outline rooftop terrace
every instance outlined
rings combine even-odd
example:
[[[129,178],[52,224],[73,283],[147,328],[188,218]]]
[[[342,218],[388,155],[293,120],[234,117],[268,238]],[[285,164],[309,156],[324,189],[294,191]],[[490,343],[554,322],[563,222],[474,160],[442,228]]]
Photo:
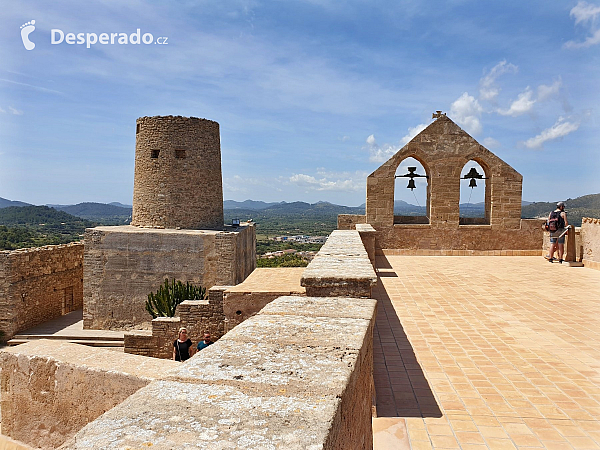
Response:
[[[503,449],[526,448],[567,449],[600,448],[600,275],[600,271],[548,263],[540,257],[438,257],[389,255],[376,258],[380,282],[372,295],[379,301],[374,343],[374,369],[378,418],[374,419],[375,449]]]

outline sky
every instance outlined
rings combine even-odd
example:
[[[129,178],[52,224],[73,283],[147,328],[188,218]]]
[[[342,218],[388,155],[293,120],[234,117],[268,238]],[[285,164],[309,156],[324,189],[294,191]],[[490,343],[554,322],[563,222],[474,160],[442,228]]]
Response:
[[[433,2],[424,0],[362,1],[306,0],[266,1],[253,0],[113,1],[76,1],[4,0],[0,17],[0,197],[36,204],[75,204],[83,201],[132,203],[136,117],[177,114],[211,119],[220,123],[224,199],[239,200],[330,202],[354,207],[365,202],[366,177],[430,123],[433,111],[441,110],[481,143],[522,174],[524,201],[556,201],[600,192],[600,123],[597,115],[600,102],[600,1],[502,1],[460,0]],[[413,193],[398,183],[397,198],[416,204],[423,190],[420,184]]]

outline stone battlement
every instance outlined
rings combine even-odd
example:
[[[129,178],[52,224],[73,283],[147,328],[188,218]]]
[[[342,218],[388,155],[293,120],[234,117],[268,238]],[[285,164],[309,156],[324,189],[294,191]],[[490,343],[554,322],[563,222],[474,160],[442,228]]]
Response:
[[[82,307],[83,289],[83,242],[55,245],[6,251],[0,251],[0,329],[4,334],[3,339],[9,339],[17,333]]]
[[[371,289],[377,283],[377,277],[361,239],[359,232],[352,230],[334,230],[320,250],[302,274],[301,285],[305,287],[307,296],[341,296],[370,297]]]

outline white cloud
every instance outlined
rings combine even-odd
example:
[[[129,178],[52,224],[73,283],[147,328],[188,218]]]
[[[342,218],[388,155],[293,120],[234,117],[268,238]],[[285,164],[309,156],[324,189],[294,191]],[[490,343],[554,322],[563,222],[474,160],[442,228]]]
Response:
[[[380,146],[376,141],[374,135],[370,135],[366,140],[368,150],[370,154],[369,159],[370,162],[385,162],[398,151],[400,150],[401,146],[395,146],[388,144],[384,144]]]
[[[428,125],[429,124],[425,124],[421,123],[414,127],[410,127],[408,128],[408,132],[405,136],[401,138],[400,143],[400,147],[402,147],[412,140],[415,136],[425,129]]]
[[[494,149],[500,147],[500,142],[497,140],[491,137],[486,137],[488,138],[483,139],[482,144],[487,148],[491,150],[492,149]]]
[[[1,106],[0,109],[0,113],[5,113],[7,112],[3,109],[2,108]]]
[[[587,25],[591,34],[582,42],[577,42],[572,40],[565,43],[562,47],[571,49],[580,48],[586,48],[596,44],[600,43],[600,29],[598,29],[596,19],[600,12],[600,6],[588,3],[584,1],[579,1],[576,6],[571,9],[570,16],[575,18],[575,25],[580,24]]]
[[[397,145],[387,144],[387,143],[380,145],[376,142],[374,135],[370,135],[366,140],[368,150],[370,154],[369,161],[372,162],[385,162],[396,153],[418,134],[426,128],[429,124],[419,124],[414,127],[409,127],[407,130],[407,134],[400,139],[400,143]]]
[[[502,115],[516,117],[531,111],[536,101],[533,97],[533,92],[528,86],[524,92],[520,93],[517,98],[517,100],[513,101],[511,105],[508,109],[498,109],[497,112]]]
[[[364,190],[366,181],[367,174],[362,172],[357,172],[353,174],[346,172],[341,173],[327,172],[322,168],[317,170],[317,174],[320,178],[301,173],[292,175],[289,179],[289,182],[295,185],[309,190],[324,191],[357,191]]]
[[[545,85],[541,85],[537,87],[538,95],[538,101],[544,101],[548,99],[552,98],[558,95],[562,86],[562,80],[559,76],[559,79],[555,80],[550,86]]]
[[[518,71],[518,67],[504,60],[495,65],[480,81],[480,99],[493,102],[500,92],[500,88],[496,86],[495,81],[501,75],[505,73],[515,73]]]
[[[570,12],[570,16],[575,18],[575,23],[576,25],[582,22],[585,23],[591,20],[593,21],[600,12],[600,6],[589,4],[584,1],[579,1],[576,6],[572,8]]]
[[[529,139],[523,143],[527,148],[534,149],[538,149],[542,148],[543,144],[548,141],[563,137],[579,129],[580,123],[576,121],[567,121],[561,116],[553,126],[542,131],[541,133],[534,137]]]
[[[502,115],[516,117],[522,115],[531,111],[537,102],[545,101],[558,96],[562,85],[562,80],[560,77],[550,85],[539,85],[537,89],[537,98],[534,98],[534,91],[528,86],[523,92],[518,95],[517,99],[512,102],[511,106],[507,109],[498,108],[497,112]]]
[[[452,103],[450,111],[450,116],[470,134],[479,134],[482,130],[482,126],[479,119],[483,110],[478,101],[478,100],[471,96],[465,91],[459,98]]]
[[[589,36],[582,42],[569,41],[564,44],[564,48],[574,49],[577,48],[586,48],[596,44],[600,43],[600,28],[599,30],[595,30],[591,36]]]
[[[8,107],[11,114],[16,115],[23,115],[23,111],[15,109],[14,107],[10,106]]]

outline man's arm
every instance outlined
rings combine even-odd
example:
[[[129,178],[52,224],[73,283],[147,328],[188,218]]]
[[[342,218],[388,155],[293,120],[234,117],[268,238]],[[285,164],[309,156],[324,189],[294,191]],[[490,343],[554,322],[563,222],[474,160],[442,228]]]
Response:
[[[565,223],[565,227],[569,225],[567,220],[567,216],[566,212],[562,211],[564,212],[561,212],[561,216],[563,217]]]

